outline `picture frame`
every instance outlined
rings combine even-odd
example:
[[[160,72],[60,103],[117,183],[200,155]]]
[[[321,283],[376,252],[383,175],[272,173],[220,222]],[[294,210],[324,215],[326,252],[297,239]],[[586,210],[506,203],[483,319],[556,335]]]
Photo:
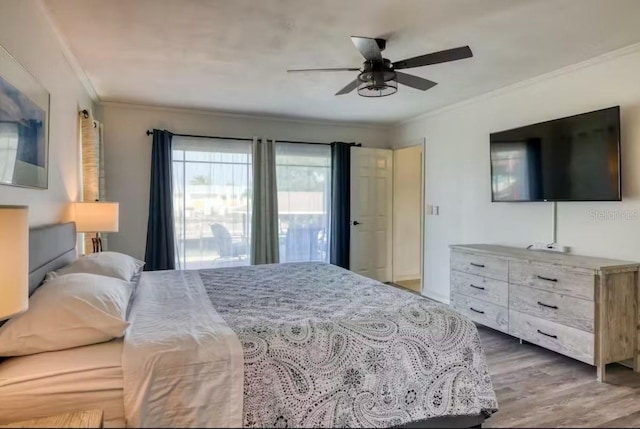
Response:
[[[39,189],[48,189],[49,145],[49,120],[50,94],[35,78],[32,74],[17,61],[7,50],[0,46],[0,185],[8,185]]]

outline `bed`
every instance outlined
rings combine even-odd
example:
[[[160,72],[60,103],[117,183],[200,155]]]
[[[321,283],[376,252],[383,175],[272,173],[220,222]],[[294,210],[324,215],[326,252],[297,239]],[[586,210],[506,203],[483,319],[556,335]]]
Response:
[[[108,342],[65,350],[4,359],[0,358],[0,424],[49,416],[71,411],[99,408],[104,410],[104,427],[121,427],[125,425],[124,414],[122,358],[123,338]],[[30,229],[29,280],[30,295],[41,285],[47,273],[60,268],[76,259],[76,231],[74,223],[67,223]]]
[[[142,273],[128,316],[131,325],[120,345],[120,368],[108,355],[119,356],[115,340],[101,346],[112,348],[101,361],[74,376],[109,380],[99,388],[85,383],[87,405],[81,408],[105,408],[105,426],[117,426],[126,421],[129,426],[360,427],[469,427],[478,426],[498,408],[477,331],[473,323],[448,307],[325,263],[301,263],[191,271],[167,271]],[[74,259],[75,229],[72,223],[34,230],[31,235],[31,286],[34,291],[47,273]],[[26,358],[12,358],[0,364],[0,384],[4,373],[14,376]],[[40,360],[58,361],[54,353],[95,353],[99,345],[41,354]],[[0,385],[0,420],[6,390]],[[113,397],[121,396],[122,408],[114,407]],[[92,395],[93,391],[109,392],[109,398]],[[74,366],[78,359],[62,359]],[[24,384],[27,397],[32,387]],[[51,371],[68,371],[68,367]]]

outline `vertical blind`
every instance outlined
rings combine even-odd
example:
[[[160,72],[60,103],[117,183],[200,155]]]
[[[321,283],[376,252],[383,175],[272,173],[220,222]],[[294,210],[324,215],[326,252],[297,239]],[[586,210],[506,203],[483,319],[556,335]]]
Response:
[[[105,196],[104,165],[102,136],[101,131],[101,124],[95,121],[90,110],[85,118],[84,111],[81,114],[81,154],[82,176],[82,201],[89,202],[100,200],[104,200]],[[92,248],[91,234],[84,234],[84,248],[85,252]],[[108,248],[107,237],[103,235],[102,239],[104,248]]]
[[[252,168],[251,142],[195,138],[175,136],[173,140],[173,190],[174,218],[177,248],[177,269],[197,269],[244,265],[249,265],[251,236]],[[276,143],[276,156],[277,195],[272,196],[278,201],[278,227],[280,262],[313,261],[328,261],[331,184],[331,150],[329,146],[285,143]]]

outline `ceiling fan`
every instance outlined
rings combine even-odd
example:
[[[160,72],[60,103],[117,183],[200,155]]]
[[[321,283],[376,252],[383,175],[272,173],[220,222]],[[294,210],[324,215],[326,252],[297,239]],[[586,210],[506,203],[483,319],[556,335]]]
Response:
[[[420,90],[425,91],[437,85],[437,83],[420,77],[404,73],[397,70],[419,67],[458,60],[468,58],[473,56],[471,49],[466,46],[431,53],[394,62],[382,57],[382,52],[386,47],[386,39],[351,36],[353,43],[366,60],[360,68],[331,68],[287,70],[287,72],[322,72],[345,71],[358,71],[359,73],[356,79],[351,82],[334,95],[348,94],[357,88],[359,95],[367,97],[382,97],[396,93],[398,83]]]

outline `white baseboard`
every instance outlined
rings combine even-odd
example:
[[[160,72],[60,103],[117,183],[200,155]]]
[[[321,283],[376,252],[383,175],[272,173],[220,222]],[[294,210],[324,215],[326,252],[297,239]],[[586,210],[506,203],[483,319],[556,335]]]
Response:
[[[422,294],[424,296],[433,300],[449,305],[450,303],[450,299],[449,297],[427,289],[423,289]]]

